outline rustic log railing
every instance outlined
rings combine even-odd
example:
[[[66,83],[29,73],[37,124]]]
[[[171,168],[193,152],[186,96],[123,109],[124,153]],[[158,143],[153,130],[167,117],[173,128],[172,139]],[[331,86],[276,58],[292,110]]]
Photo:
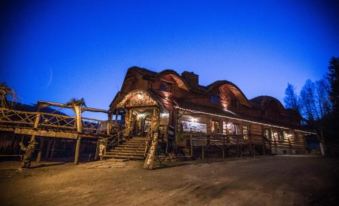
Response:
[[[0,128],[8,130],[13,129],[13,131],[16,129],[32,129],[36,120],[38,115],[41,117],[38,120],[38,129],[43,130],[64,131],[62,132],[77,133],[76,122],[76,118],[70,116],[58,114],[39,112],[34,112],[15,110],[10,109],[6,108],[0,108]],[[107,134],[107,127],[102,127],[102,121],[97,119],[87,118],[82,117],[82,133],[88,135],[92,136],[103,135]]]
[[[110,139],[114,138],[111,134],[112,126],[111,115],[108,116],[108,121],[103,121],[95,119],[82,117],[81,114],[82,111],[99,112],[109,113],[104,110],[86,107],[82,107],[79,105],[68,106],[67,104],[63,104],[47,102],[39,102],[38,105],[38,111],[35,112],[16,110],[8,108],[0,107],[0,131],[5,131],[23,135],[31,135],[31,143],[35,142],[36,136],[40,137],[41,139],[40,147],[42,148],[43,140],[44,137],[61,138],[68,138],[76,140],[74,163],[77,164],[79,161],[81,138],[92,138],[97,139],[101,138]],[[60,107],[73,109],[76,115],[74,117],[60,114],[41,112],[39,108],[45,106],[50,106]],[[37,161],[40,161],[41,157],[41,149],[40,149],[37,157]]]
[[[220,149],[222,153],[222,157],[225,158],[225,150],[230,147],[233,146],[236,148],[238,156],[242,156],[242,151],[244,146],[247,146],[247,152],[255,157],[256,151],[255,145],[262,145],[262,153],[265,154],[267,149],[265,145],[266,142],[270,148],[271,146],[271,140],[269,140],[260,135],[254,135],[249,134],[245,140],[243,135],[238,135],[212,134],[190,133],[186,133],[184,137],[187,147],[189,143],[190,149],[190,156],[193,157],[194,155],[195,148],[201,148],[201,156],[203,160],[205,156],[205,149],[211,146],[213,146]],[[251,141],[255,138],[258,139],[263,138],[262,143],[255,142]]]

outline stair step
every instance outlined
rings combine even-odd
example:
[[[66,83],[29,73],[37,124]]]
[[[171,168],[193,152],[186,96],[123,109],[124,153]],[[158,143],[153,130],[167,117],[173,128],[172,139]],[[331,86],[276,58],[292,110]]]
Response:
[[[121,144],[118,146],[126,146],[137,147],[144,146],[147,144]]]
[[[146,138],[144,137],[134,137],[130,139],[117,146],[109,151],[108,150],[104,156],[104,158],[124,159],[125,160],[143,160],[144,158],[144,153],[146,146]]]
[[[119,144],[118,147],[130,146],[131,147],[143,147],[147,145],[145,144]]]
[[[144,149],[111,149],[113,150],[109,150],[108,152],[117,151],[119,152],[122,151],[137,152],[143,152],[146,150]]]
[[[144,156],[144,153],[139,153],[125,152],[106,152],[106,155],[128,155],[135,156],[133,155],[140,156]]]
[[[117,147],[112,150],[143,150],[146,148],[144,147]]]
[[[144,156],[138,155],[115,155],[117,154],[111,155],[107,155],[107,154],[103,156],[106,158],[110,158],[123,159],[138,160],[143,160],[144,158]]]

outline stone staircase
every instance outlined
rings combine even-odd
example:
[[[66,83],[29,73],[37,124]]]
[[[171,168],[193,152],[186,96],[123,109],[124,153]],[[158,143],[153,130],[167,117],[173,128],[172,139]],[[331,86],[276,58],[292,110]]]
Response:
[[[145,142],[145,137],[134,137],[119,145],[109,151],[108,150],[104,156],[105,159],[110,158],[118,159],[133,160],[142,160],[145,158],[144,155],[146,145]]]

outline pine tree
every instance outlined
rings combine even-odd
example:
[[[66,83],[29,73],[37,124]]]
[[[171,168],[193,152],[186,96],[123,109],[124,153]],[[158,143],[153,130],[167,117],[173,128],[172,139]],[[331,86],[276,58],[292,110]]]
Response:
[[[300,113],[300,107],[298,101],[298,96],[296,95],[295,88],[292,84],[288,83],[287,87],[285,91],[285,97],[284,99],[285,107],[289,109],[293,109],[299,113]]]
[[[319,119],[319,115],[317,111],[316,103],[315,98],[315,85],[312,81],[308,79],[302,89],[300,93],[300,104],[302,105],[301,112],[302,110],[302,114],[309,122],[310,123],[314,123],[315,120]]]
[[[331,61],[330,59],[329,72],[328,77],[331,88],[330,95],[330,99],[332,103],[333,107],[333,114],[337,121],[338,121],[339,115],[339,57],[332,57]]]

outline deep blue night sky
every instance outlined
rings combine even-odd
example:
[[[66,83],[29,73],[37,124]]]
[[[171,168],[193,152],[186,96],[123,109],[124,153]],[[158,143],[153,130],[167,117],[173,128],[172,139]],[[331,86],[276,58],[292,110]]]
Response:
[[[19,101],[26,103],[34,103],[38,100],[65,102],[74,97],[84,97],[88,106],[106,109],[121,86],[127,68],[135,65],[158,71],[165,69],[173,69],[180,73],[185,70],[192,71],[200,75],[201,84],[206,85],[220,79],[226,79],[238,85],[249,99],[259,95],[270,95],[282,100],[288,82],[294,84],[299,90],[307,79],[317,80],[326,74],[329,57],[339,55],[339,28],[338,7],[334,1],[307,0],[303,1],[188,1],[62,1],[27,1],[3,2],[1,7],[0,68],[0,82],[5,82],[15,90]]]

